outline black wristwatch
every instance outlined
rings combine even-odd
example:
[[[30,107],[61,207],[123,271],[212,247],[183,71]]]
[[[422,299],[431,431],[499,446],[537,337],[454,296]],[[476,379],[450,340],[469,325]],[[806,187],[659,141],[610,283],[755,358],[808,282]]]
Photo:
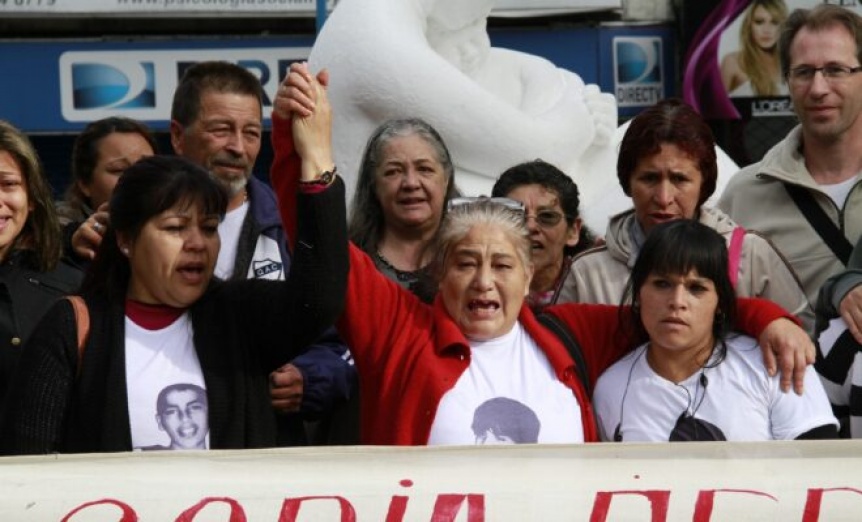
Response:
[[[333,167],[331,170],[327,170],[321,173],[317,179],[308,181],[301,181],[299,182],[305,185],[321,185],[326,186],[330,185],[333,181],[337,172],[337,167]]]

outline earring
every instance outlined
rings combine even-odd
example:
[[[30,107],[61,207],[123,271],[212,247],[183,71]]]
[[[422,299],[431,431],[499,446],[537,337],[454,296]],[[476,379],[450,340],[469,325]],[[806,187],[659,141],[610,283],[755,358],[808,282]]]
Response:
[[[127,247],[123,247],[122,246],[121,251],[125,256],[128,256],[129,254],[129,250]]]

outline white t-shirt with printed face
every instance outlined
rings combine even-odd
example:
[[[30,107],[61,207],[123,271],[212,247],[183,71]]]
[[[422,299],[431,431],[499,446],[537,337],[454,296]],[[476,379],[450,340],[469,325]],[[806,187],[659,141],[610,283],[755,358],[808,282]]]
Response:
[[[741,441],[790,440],[816,427],[837,423],[818,377],[812,367],[807,368],[804,381],[805,393],[801,397],[792,392],[782,393],[779,387],[779,376],[769,377],[764,366],[761,351],[754,338],[738,335],[727,340],[727,357],[717,365],[697,372],[682,382],[676,384],[660,376],[652,370],[645,356],[647,345],[641,346],[608,369],[598,380],[593,398],[602,440],[613,440],[618,428],[622,441],[717,440]]]
[[[470,342],[471,360],[469,366],[456,383],[441,399],[430,432],[428,445],[512,444],[523,443],[578,443],[584,440],[580,406],[573,392],[558,379],[548,359],[520,324],[516,323],[512,331],[499,338],[483,342]]]
[[[148,330],[141,327],[127,317],[125,321],[126,335],[125,351],[126,359],[126,376],[129,414],[133,448],[137,450],[164,449],[209,449],[208,403],[205,385],[199,361],[193,343],[193,329],[187,312],[169,325],[159,330]]]

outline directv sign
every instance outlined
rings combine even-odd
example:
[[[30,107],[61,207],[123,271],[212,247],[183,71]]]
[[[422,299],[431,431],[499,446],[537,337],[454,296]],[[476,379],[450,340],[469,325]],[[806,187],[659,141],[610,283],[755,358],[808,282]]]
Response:
[[[636,37],[632,36],[619,36],[613,38],[614,79],[615,91],[619,107],[646,107],[654,104],[664,97],[665,79],[662,40],[659,36]]]
[[[265,117],[269,117],[271,110],[271,100],[290,63],[307,58],[310,48],[264,48],[203,50],[197,49],[182,50],[72,51],[62,53],[59,60],[59,82],[62,118],[67,121],[84,123],[110,116],[120,115],[151,122],[169,120],[173,94],[179,79],[187,67],[204,60],[221,60],[233,62],[253,72],[260,80],[265,92]]]

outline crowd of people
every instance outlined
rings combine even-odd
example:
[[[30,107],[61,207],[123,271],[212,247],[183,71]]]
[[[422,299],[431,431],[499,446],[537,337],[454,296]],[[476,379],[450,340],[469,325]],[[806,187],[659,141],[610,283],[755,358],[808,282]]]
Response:
[[[270,185],[252,175],[263,137],[263,89],[255,76],[236,64],[211,60],[187,68],[175,92],[169,129],[173,154],[163,153],[145,124],[118,116],[91,122],[77,138],[72,157],[73,178],[62,202],[54,202],[34,148],[21,130],[0,121],[0,333],[0,453],[19,454],[276,447],[312,444],[423,445],[862,438],[862,367],[854,364],[862,339],[861,152],[855,145],[862,136],[862,18],[841,7],[826,5],[789,14],[777,42],[783,77],[801,123],[761,161],[736,173],[715,209],[704,204],[715,190],[717,171],[714,136],[698,112],[677,99],[663,100],[634,117],[618,150],[617,177],[633,208],[611,218],[605,231],[586,229],[579,216],[580,192],[570,175],[549,162],[530,157],[498,174],[491,195],[468,197],[459,193],[453,158],[438,130],[411,114],[384,122],[368,137],[360,165],[335,164],[328,73],[293,63],[274,98]],[[353,200],[346,206],[344,175],[356,176]]]

